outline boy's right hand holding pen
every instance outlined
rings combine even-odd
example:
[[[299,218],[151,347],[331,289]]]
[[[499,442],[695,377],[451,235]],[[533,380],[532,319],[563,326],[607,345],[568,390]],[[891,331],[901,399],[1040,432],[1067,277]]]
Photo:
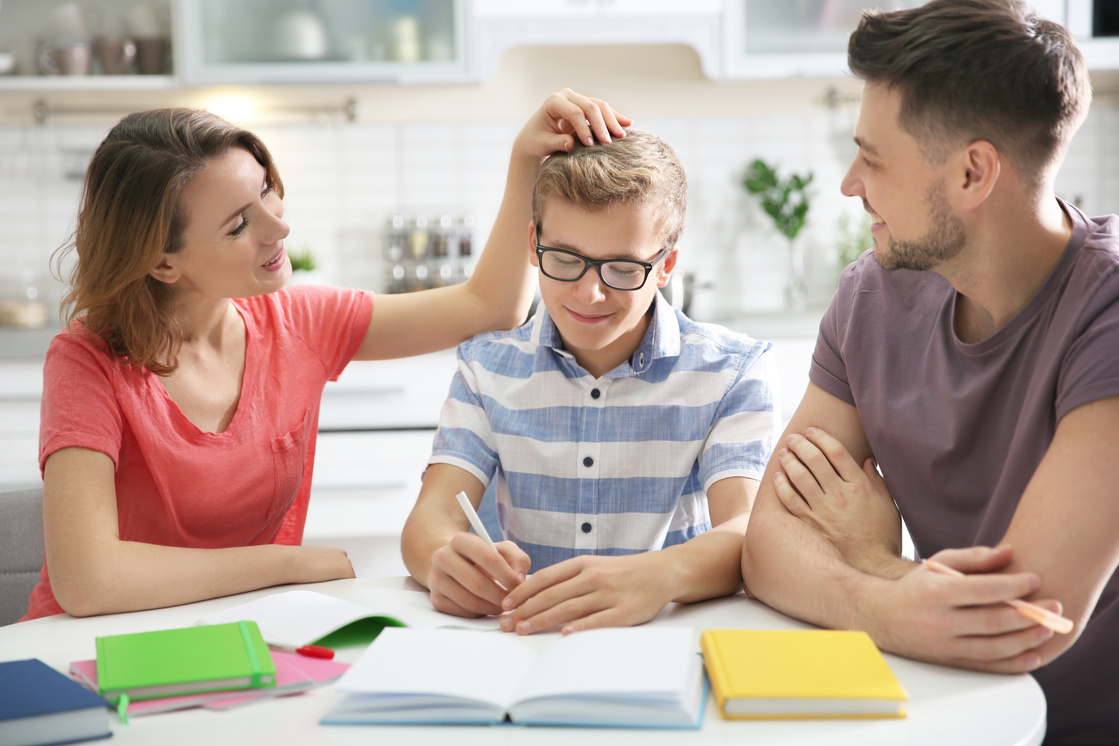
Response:
[[[465,617],[499,615],[503,613],[502,601],[508,592],[526,579],[531,563],[530,558],[513,542],[505,541],[493,543],[467,495],[460,491],[455,497],[476,533],[461,532],[454,535],[449,542],[434,552],[427,580],[434,607],[443,612]]]

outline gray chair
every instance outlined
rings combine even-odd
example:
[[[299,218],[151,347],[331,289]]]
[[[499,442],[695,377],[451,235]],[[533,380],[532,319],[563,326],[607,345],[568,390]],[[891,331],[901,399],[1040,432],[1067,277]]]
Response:
[[[38,581],[44,557],[44,542],[42,509],[43,491],[41,487],[0,492],[0,625],[12,624],[26,613],[31,590]]]

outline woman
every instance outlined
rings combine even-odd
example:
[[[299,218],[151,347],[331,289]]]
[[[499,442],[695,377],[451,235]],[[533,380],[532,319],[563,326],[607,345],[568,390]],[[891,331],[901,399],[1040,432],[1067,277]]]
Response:
[[[283,189],[270,155],[257,137],[205,112],[181,109],[142,112],[125,117],[98,148],[87,173],[74,241],[77,259],[66,301],[71,324],[52,341],[45,364],[40,463],[44,477],[45,563],[25,620],[64,611],[80,616],[169,606],[276,585],[354,577],[344,549],[300,546],[310,488],[319,403],[325,383],[337,377],[349,361],[403,357],[450,347],[480,332],[517,325],[526,315],[534,287],[522,230],[531,218],[531,190],[539,164],[550,152],[571,149],[574,138],[608,140],[630,122],[603,103],[567,90],[549,97],[514,141],[505,196],[489,241],[470,280],[459,285],[405,295],[379,295],[338,288],[302,287],[281,291],[292,271],[284,249]]]

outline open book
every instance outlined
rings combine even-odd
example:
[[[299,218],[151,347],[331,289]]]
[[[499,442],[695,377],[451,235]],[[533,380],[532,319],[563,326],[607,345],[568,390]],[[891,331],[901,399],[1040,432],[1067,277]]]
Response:
[[[323,724],[489,724],[507,721],[520,724],[671,728],[699,728],[706,696],[703,666],[690,629],[639,627],[591,630],[557,638],[539,652],[515,636],[480,634],[461,630],[387,628],[335,686],[348,695],[323,718]]]
[[[342,599],[313,591],[297,590],[273,594],[207,615],[196,621],[197,625],[210,625],[241,621],[255,621],[265,641],[271,645],[290,648],[296,648],[315,643],[329,647],[368,644],[384,627],[403,626],[424,628],[451,627],[484,630],[499,630],[497,618],[470,619],[444,614],[432,608],[428,594],[408,590],[374,589],[366,596],[356,595],[358,601]]]

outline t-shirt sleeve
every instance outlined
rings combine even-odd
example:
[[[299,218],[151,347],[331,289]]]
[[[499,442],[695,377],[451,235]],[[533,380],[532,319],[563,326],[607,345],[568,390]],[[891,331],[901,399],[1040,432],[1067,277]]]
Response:
[[[113,361],[84,337],[63,332],[52,340],[45,358],[40,430],[39,464],[42,471],[48,457],[63,448],[80,447],[103,452],[117,464],[123,437],[124,421],[110,378]]]
[[[858,262],[847,267],[841,275],[839,286],[827,308],[820,324],[816,345],[812,357],[809,374],[810,381],[832,395],[849,404],[855,404],[849,383],[846,366],[843,356],[843,337],[852,305],[850,301],[854,294],[859,263],[867,260],[868,253]]]
[[[336,380],[357,352],[365,337],[372,317],[374,298],[372,292],[337,287],[310,285],[299,285],[281,291],[286,297],[283,310],[289,327],[297,333],[319,358],[327,372],[330,380]]]
[[[706,440],[700,460],[699,477],[704,489],[709,489],[714,482],[730,477],[743,477],[760,480],[764,472],[777,435],[778,421],[774,400],[776,371],[771,344],[758,342],[761,353],[744,362],[742,369],[718,404],[714,421]]]
[[[1089,321],[1070,348],[1061,365],[1055,404],[1056,416],[1058,421],[1074,409],[1100,399],[1119,396],[1119,299],[1105,307]],[[1098,304],[1086,302],[1084,308],[1098,308]]]
[[[446,463],[466,470],[487,486],[498,467],[499,461],[497,444],[486,413],[484,397],[479,388],[479,382],[473,367],[476,363],[472,360],[476,347],[471,340],[459,346],[457,352],[458,368],[452,381],[450,391],[442,409],[429,463]]]

